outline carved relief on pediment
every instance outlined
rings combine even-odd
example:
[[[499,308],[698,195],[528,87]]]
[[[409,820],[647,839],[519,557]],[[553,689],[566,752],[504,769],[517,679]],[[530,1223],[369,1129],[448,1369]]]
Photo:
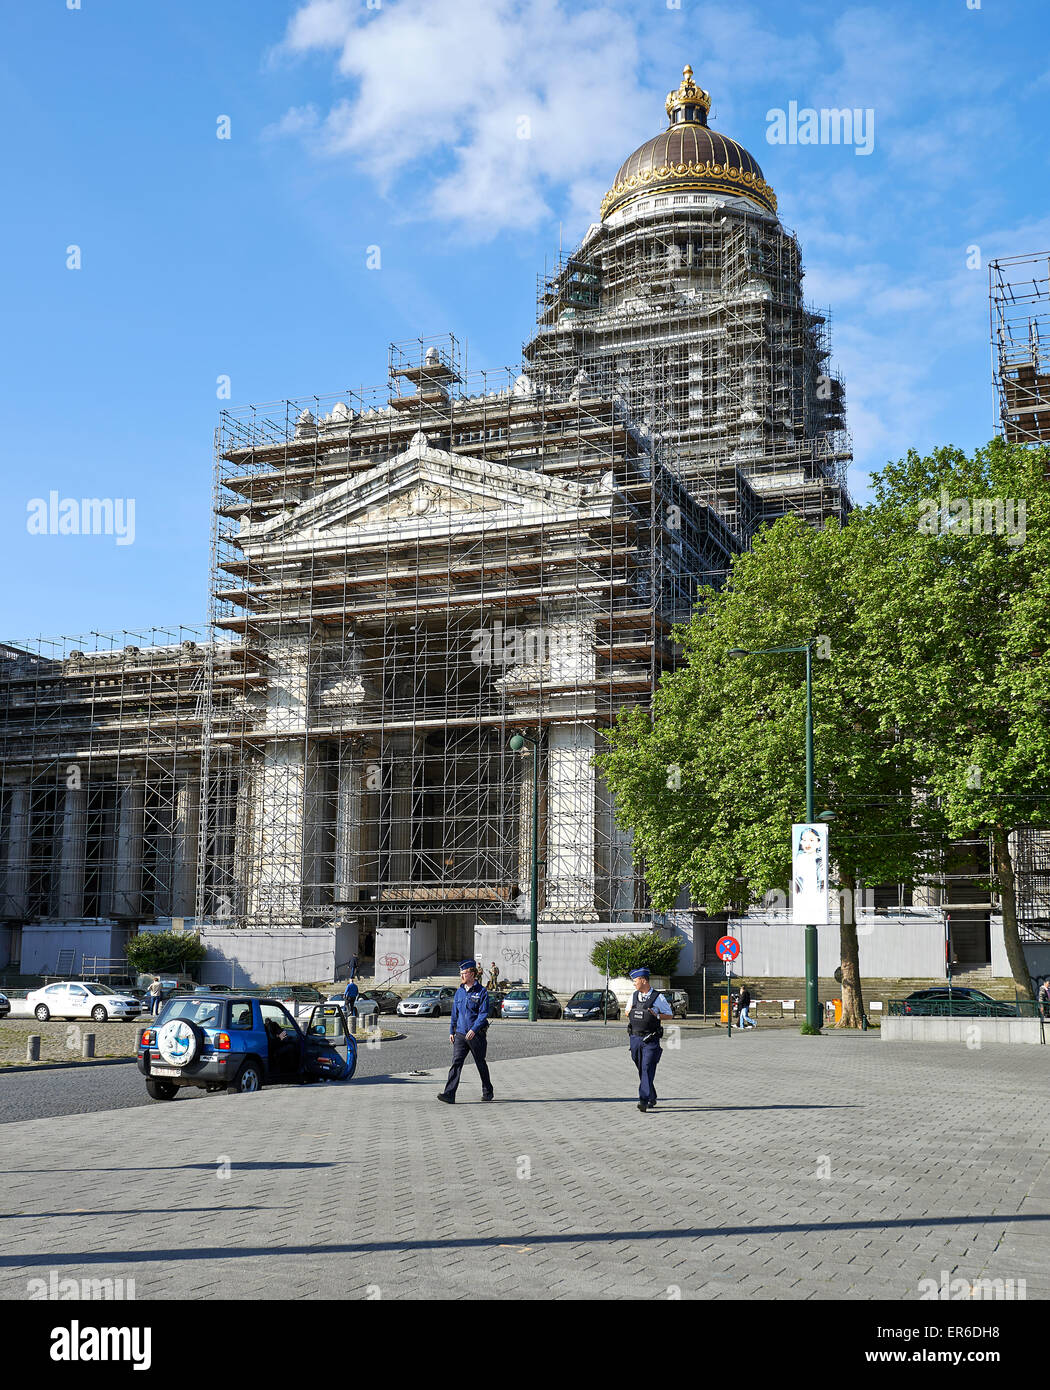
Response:
[[[365,525],[389,519],[424,519],[445,515],[498,509],[500,504],[495,500],[453,492],[422,480],[384,504],[371,507],[354,519],[356,523]]]

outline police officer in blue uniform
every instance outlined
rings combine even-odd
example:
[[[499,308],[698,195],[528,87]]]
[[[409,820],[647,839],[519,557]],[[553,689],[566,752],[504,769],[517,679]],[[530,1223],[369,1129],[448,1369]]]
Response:
[[[639,1091],[638,1110],[644,1112],[655,1109],[657,1097],[654,1081],[656,1068],[662,1053],[660,1042],[663,1033],[661,1018],[673,1018],[673,1013],[663,996],[652,989],[650,983],[650,972],[646,967],[630,972],[630,978],[637,983],[628,1012],[629,1040],[631,1055],[639,1074]]]
[[[478,977],[478,968],[475,959],[461,961],[460,970],[461,984],[455,995],[450,1024],[450,1040],[453,1046],[453,1060],[444,1090],[438,1094],[438,1100],[453,1105],[463,1065],[468,1053],[473,1056],[482,1083],[482,1100],[488,1102],[494,1099],[491,1079],[486,1060],[489,1000],[488,994]]]

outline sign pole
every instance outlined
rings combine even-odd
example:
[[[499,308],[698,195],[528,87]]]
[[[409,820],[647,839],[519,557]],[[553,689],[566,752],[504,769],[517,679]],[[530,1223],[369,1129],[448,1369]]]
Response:
[[[727,935],[719,939],[715,947],[716,955],[724,962],[726,978],[727,1030],[727,1037],[732,1038],[732,1004],[731,991],[732,963],[740,955],[740,942],[735,938]]]

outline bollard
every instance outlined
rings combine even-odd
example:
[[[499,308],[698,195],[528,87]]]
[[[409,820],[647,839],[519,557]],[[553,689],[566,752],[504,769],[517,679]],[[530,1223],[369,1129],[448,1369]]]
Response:
[[[26,1061],[31,1062],[38,1061],[40,1053],[40,1044],[41,1040],[40,1035],[29,1035],[27,1039]]]
[[[95,1034],[91,1033],[84,1033],[82,1040],[82,1057],[86,1059],[94,1058],[95,1054]]]

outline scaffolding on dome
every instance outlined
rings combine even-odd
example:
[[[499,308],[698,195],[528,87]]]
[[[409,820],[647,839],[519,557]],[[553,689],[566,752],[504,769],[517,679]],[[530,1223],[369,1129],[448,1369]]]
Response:
[[[997,393],[997,429],[1008,442],[1037,443],[1050,441],[1050,253],[1005,257],[989,263],[991,337],[994,379]]]
[[[845,424],[843,385],[830,366],[829,319],[803,304],[801,255],[796,239],[770,215],[743,209],[712,208],[705,196],[683,193],[652,197],[631,209],[631,218],[595,226],[574,253],[561,253],[538,281],[537,332],[523,352],[537,381],[562,390],[580,373],[600,392],[620,394],[634,417],[645,422],[673,449],[682,476],[696,496],[718,511],[744,549],[758,526],[790,512],[818,526],[849,514],[846,470],[852,455]]]

